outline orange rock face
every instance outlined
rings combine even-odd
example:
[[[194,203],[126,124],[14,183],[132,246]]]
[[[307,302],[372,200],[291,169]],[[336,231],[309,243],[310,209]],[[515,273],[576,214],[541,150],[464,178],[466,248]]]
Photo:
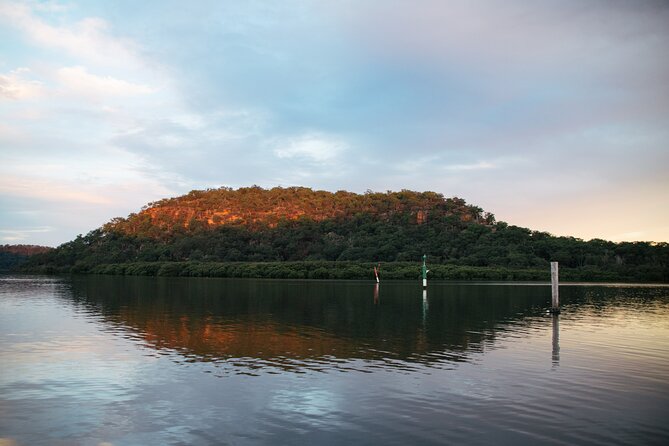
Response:
[[[192,192],[181,197],[166,199],[150,204],[141,211],[124,219],[116,219],[106,225],[106,229],[119,231],[130,234],[150,234],[151,230],[170,231],[178,228],[191,229],[216,227],[229,224],[277,226],[280,222],[307,219],[318,222],[330,219],[346,218],[361,214],[369,214],[376,218],[387,219],[399,214],[409,214],[418,225],[427,222],[428,215],[457,215],[462,221],[479,221],[489,216],[482,217],[480,208],[468,205],[459,198],[444,199],[443,195],[432,192],[417,192],[409,191],[359,194],[343,191],[336,192],[318,191],[300,187],[264,189],[255,187],[235,189],[225,188]]]

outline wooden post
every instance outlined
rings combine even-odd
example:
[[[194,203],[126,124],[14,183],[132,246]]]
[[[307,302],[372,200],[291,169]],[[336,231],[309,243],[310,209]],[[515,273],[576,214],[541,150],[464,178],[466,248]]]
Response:
[[[558,262],[551,262],[551,282],[552,300],[552,304],[550,312],[556,314],[560,313],[559,302],[559,281],[558,266]]]

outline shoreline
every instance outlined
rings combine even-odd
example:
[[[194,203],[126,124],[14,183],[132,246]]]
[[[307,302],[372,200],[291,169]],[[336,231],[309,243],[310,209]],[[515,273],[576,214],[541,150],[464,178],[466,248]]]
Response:
[[[62,267],[46,266],[35,268],[26,268],[14,272],[44,274],[84,274],[130,276],[187,277],[275,279],[358,280],[375,280],[373,268],[378,262],[331,261],[259,262],[204,262],[196,261],[174,262],[137,262],[102,264],[88,266],[78,265]],[[428,279],[432,281],[466,281],[529,282],[550,283],[550,267],[522,268],[459,265],[451,264],[431,264]],[[560,284],[565,286],[571,283],[634,284],[669,284],[669,280],[649,276],[640,271],[632,269],[626,275],[616,271],[596,269],[591,267],[577,268],[564,268],[560,269]],[[381,262],[380,281],[415,280],[420,279],[420,266],[415,262]]]
[[[375,286],[377,282],[373,279],[290,279],[282,278],[238,277],[186,276],[125,275],[86,273],[48,273],[0,271],[0,280],[27,280],[31,278],[88,277],[122,277],[137,278],[146,277],[168,279],[208,279],[241,280],[289,282],[316,282],[320,283],[333,282],[366,283]],[[432,279],[428,285],[428,289],[433,285],[495,286],[512,286],[545,287],[552,286],[549,281],[481,280],[476,279],[464,280]],[[596,287],[619,288],[669,288],[669,283],[663,282],[613,282],[561,281],[559,287]],[[420,289],[420,281],[409,279],[388,279],[380,283],[404,284],[413,283]]]

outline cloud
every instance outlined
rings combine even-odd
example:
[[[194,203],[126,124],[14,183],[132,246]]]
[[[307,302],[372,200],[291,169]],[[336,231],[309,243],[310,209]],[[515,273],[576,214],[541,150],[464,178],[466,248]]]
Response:
[[[444,167],[445,170],[454,171],[463,171],[482,170],[493,169],[497,167],[495,164],[488,162],[482,161],[477,163],[467,164],[460,164],[448,165]]]
[[[591,66],[609,60],[612,55],[620,62],[619,56],[626,55],[646,64],[658,62],[653,60],[641,60],[642,53],[636,57],[628,52],[640,43],[660,49],[667,37],[665,25],[669,7],[658,2],[642,1],[631,3],[596,0],[585,3],[579,1],[539,2],[482,0],[476,2],[456,0],[445,3],[439,0],[420,0],[420,7],[412,3],[401,3],[388,7],[385,1],[369,1],[355,14],[341,14],[364,43],[387,55],[393,54],[425,63],[440,64],[457,61],[456,70],[462,67],[518,69],[531,73],[548,66],[573,73],[582,72],[583,65],[563,65],[567,61]],[[635,67],[627,67],[631,72]]]
[[[43,83],[35,80],[26,79],[25,76],[31,71],[27,68],[19,68],[6,74],[0,74],[0,99],[10,99],[14,100],[31,99],[39,97],[43,92]]]
[[[143,65],[138,53],[136,46],[131,40],[115,37],[110,34],[110,25],[104,20],[92,17],[84,19],[70,26],[55,26],[48,23],[35,14],[33,10],[34,5],[11,2],[1,2],[0,7],[0,20],[11,26],[19,28],[34,42],[43,47],[64,50],[71,55],[90,62],[106,66],[123,67],[137,67]]]
[[[0,228],[0,240],[1,240],[7,243],[17,243],[29,239],[37,234],[42,234],[52,232],[55,228],[48,226],[42,226],[44,227],[24,228]]]
[[[349,145],[342,140],[335,137],[317,133],[307,133],[296,137],[285,138],[274,141],[271,143],[274,147],[273,153],[279,158],[294,158],[308,160],[317,163],[322,163],[331,162],[349,149]]]
[[[161,172],[152,172],[151,167],[129,161],[129,154],[111,150],[106,153],[101,151],[83,155],[86,159],[81,161],[59,158],[56,154],[47,160],[44,155],[37,160],[18,153],[0,163],[0,229],[6,232],[1,237],[41,244],[54,245],[71,239],[78,234],[87,232],[103,224],[114,217],[125,216],[149,202],[178,194],[167,186]],[[48,226],[54,230],[47,232],[30,232],[35,229]],[[61,157],[69,156],[61,152]]]
[[[565,202],[605,191],[617,196],[644,180],[666,191],[666,179],[669,103],[669,59],[663,56],[669,46],[669,9],[658,2],[590,1],[565,0],[560,2],[421,0],[415,3],[376,0],[318,3],[288,0],[279,7],[269,2],[197,2],[185,9],[176,2],[156,5],[76,2],[67,10],[54,3],[0,1],[0,25],[5,42],[0,78],[0,98],[4,111],[0,129],[0,178],[6,193],[36,203],[52,212],[67,205],[48,190],[60,191],[74,206],[96,210],[96,217],[128,213],[152,199],[216,185],[301,185],[332,190],[422,189],[461,196],[505,218],[513,214],[528,220],[514,223],[542,227],[547,202],[564,197]],[[634,198],[617,199],[611,208],[630,209],[637,205]],[[613,235],[637,231],[633,225],[608,232]],[[38,218],[24,221],[29,228],[41,225]]]
[[[109,96],[131,96],[151,94],[157,91],[157,90],[146,85],[134,83],[108,76],[99,76],[89,73],[85,67],[79,66],[60,68],[57,72],[57,78],[69,93],[90,98],[99,98]]]
[[[78,202],[98,204],[106,204],[111,203],[109,199],[101,195],[89,191],[91,190],[82,190],[81,186],[77,184],[67,184],[60,180],[54,180],[42,178],[29,178],[24,176],[4,175],[0,179],[0,194],[12,196],[31,198],[36,198],[48,201],[73,202]]]
[[[343,14],[353,37],[376,59],[385,61],[390,66],[406,66],[408,71],[432,73],[424,80],[431,94],[433,120],[448,119],[451,136],[469,139],[485,138],[503,142],[530,133],[541,139],[551,138],[559,132],[578,131],[605,123],[642,122],[669,113],[669,59],[662,56],[669,45],[669,34],[666,25],[669,20],[669,4],[642,0],[636,3],[595,1],[528,2],[522,1],[458,1],[420,0],[420,5],[401,3],[388,7],[385,2],[369,1],[354,14]]]

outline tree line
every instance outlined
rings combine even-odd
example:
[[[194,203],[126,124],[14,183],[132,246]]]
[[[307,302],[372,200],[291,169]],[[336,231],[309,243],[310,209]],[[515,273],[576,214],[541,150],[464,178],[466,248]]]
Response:
[[[194,227],[188,230],[162,234],[158,237],[125,233],[111,228],[100,228],[48,252],[32,256],[23,267],[28,270],[46,272],[82,272],[161,275],[202,275],[230,277],[331,278],[370,278],[372,264],[382,262],[387,278],[410,278],[423,253],[428,255],[433,278],[487,278],[493,280],[541,280],[551,261],[558,261],[574,280],[588,280],[669,282],[669,245],[665,243],[632,242],[616,243],[598,239],[587,241],[571,237],[558,237],[501,222],[486,224],[460,218],[457,214],[434,215],[419,224],[414,213],[406,211],[382,218],[370,213],[317,221],[304,217],[292,220],[282,220],[274,225],[248,225],[243,223]],[[454,275],[456,270],[462,272],[461,276]]]
[[[15,270],[25,263],[30,256],[47,252],[54,248],[44,246],[19,244],[15,245],[3,244],[5,245],[0,245],[0,271],[10,271]]]

